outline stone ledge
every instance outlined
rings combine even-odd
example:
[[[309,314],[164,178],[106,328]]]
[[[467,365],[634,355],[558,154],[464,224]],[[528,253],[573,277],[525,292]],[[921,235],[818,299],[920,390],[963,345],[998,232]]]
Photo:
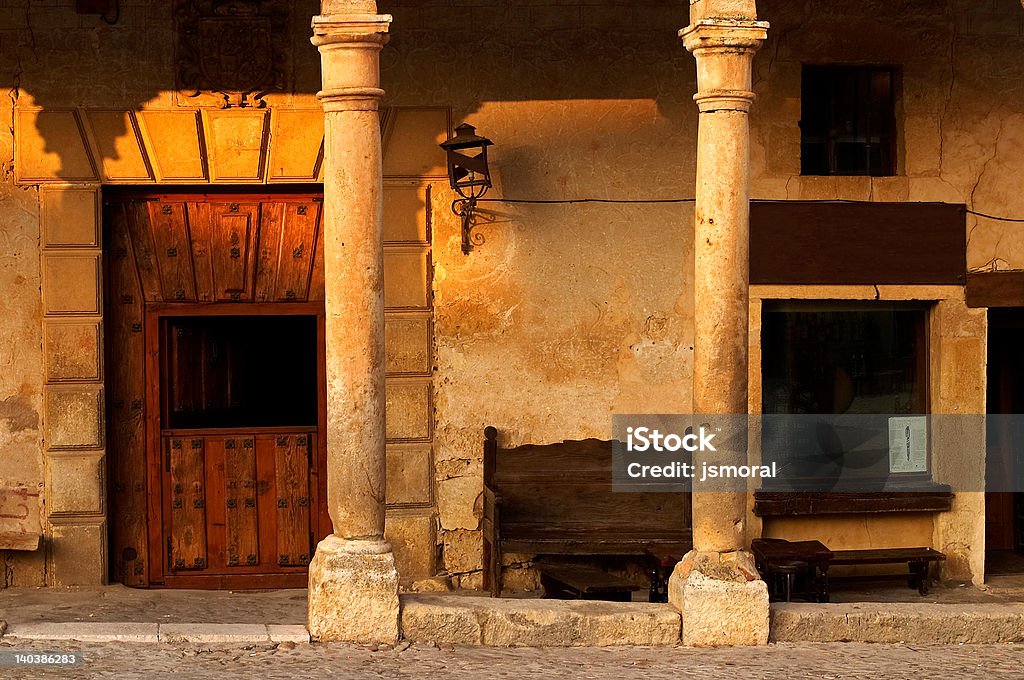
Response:
[[[306,627],[299,625],[250,624],[201,624],[72,622],[41,622],[35,623],[14,624],[4,633],[0,624],[0,634],[7,638],[30,640],[72,640],[97,643],[124,642],[183,644],[197,643],[210,644],[237,644],[290,642],[297,643],[308,643],[310,639]]]
[[[401,623],[403,636],[410,641],[489,646],[596,646],[629,645],[652,646],[677,644],[680,640],[681,617],[670,605],[574,600],[507,599],[459,595],[418,594],[401,596]]]
[[[39,547],[41,534],[37,532],[15,531],[0,531],[0,550],[36,551]]]
[[[85,642],[105,643],[110,642],[134,642],[153,643],[158,642],[158,623],[112,623],[90,622],[42,622],[34,623],[12,624],[3,637],[31,640],[74,640]]]
[[[988,644],[1024,641],[1024,604],[1001,604],[861,603],[839,604],[779,603],[771,605],[770,642],[849,642],[940,644],[956,644],[963,643]]]

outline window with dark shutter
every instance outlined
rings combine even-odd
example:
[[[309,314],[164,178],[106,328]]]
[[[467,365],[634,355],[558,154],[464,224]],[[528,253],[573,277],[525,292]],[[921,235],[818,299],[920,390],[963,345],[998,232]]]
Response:
[[[895,114],[897,72],[892,66],[805,65],[802,72],[801,135],[801,166],[803,175],[858,175],[887,176],[895,174],[896,129]]]

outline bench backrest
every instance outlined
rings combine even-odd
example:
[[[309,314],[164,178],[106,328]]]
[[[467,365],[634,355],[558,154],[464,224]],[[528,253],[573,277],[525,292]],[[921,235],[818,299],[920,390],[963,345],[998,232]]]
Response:
[[[690,540],[691,518],[690,495],[685,493],[613,493],[612,488],[612,442],[592,439],[545,445],[525,445],[509,449],[498,448],[496,428],[485,429],[484,462],[484,523],[485,545],[489,566],[488,586],[496,592],[503,543],[561,554],[595,555],[602,554],[643,554],[647,546],[655,544],[686,543]]]

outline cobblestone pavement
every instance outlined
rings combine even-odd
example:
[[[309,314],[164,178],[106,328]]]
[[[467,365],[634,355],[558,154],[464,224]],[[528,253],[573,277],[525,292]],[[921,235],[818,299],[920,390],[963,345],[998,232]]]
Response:
[[[1021,678],[1024,674],[1024,645],[962,645],[940,646],[845,644],[779,644],[766,647],[704,650],[681,648],[628,648],[524,649],[445,647],[440,649],[430,645],[377,649],[339,644],[285,644],[227,648],[205,646],[184,648],[165,645],[23,643],[0,641],[0,651],[77,651],[85,657],[84,665],[73,668],[0,668],[0,678],[256,678],[266,680],[282,678],[351,678],[355,679],[404,678],[482,678],[620,680],[631,678],[745,678],[825,679],[876,678],[890,680],[931,678]]]

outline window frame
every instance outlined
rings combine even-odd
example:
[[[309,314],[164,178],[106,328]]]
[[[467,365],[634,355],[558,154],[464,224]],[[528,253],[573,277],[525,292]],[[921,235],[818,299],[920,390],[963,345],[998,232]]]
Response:
[[[931,364],[932,336],[935,302],[927,300],[882,300],[811,298],[789,299],[765,299],[760,300],[760,325],[758,341],[760,396],[758,411],[764,416],[765,394],[765,345],[766,317],[772,313],[772,306],[785,304],[794,308],[805,307],[849,307],[853,311],[870,311],[871,307],[887,306],[893,308],[920,312],[922,317],[916,328],[916,341],[917,353],[915,369],[921,377],[921,393],[922,412],[906,415],[932,416],[932,385]],[[939,486],[933,480],[933,452],[932,431],[930,426],[927,431],[926,470],[922,472],[890,473],[883,476],[866,476],[857,480],[868,484],[886,482],[888,491],[892,492],[899,488],[919,490],[930,490]],[[789,486],[798,488],[804,479],[810,488],[815,488],[823,477],[805,477],[786,480]],[[837,493],[843,495],[842,489],[829,492],[808,492],[807,496],[831,496]],[[758,493],[780,493],[769,484],[763,484]]]
[[[799,124],[800,132],[800,176],[850,177],[890,177],[899,175],[899,153],[901,136],[900,111],[902,96],[902,69],[896,64],[834,63],[803,63],[801,71],[801,108]],[[869,124],[866,135],[869,139],[874,136],[880,137],[879,145],[882,150],[879,168],[873,169],[869,159],[864,168],[857,172],[841,172],[837,167],[837,153],[833,139],[837,126],[837,114],[835,110],[838,98],[840,74],[854,83],[858,78],[867,80],[869,94],[871,77],[879,73],[886,73],[889,78],[889,94],[891,109],[877,127]],[[832,89],[816,98],[819,105],[826,104],[832,110],[825,125],[828,129],[822,141],[808,142],[809,110],[812,101],[808,92],[808,81],[816,72],[820,72],[819,78],[832,83]],[[812,143],[825,144],[825,155],[824,166],[818,167],[810,166],[807,146]],[[864,103],[870,121],[872,105],[870,98]],[[857,118],[863,117],[863,111],[859,110]],[[856,97],[860,101],[864,101],[863,97]]]

